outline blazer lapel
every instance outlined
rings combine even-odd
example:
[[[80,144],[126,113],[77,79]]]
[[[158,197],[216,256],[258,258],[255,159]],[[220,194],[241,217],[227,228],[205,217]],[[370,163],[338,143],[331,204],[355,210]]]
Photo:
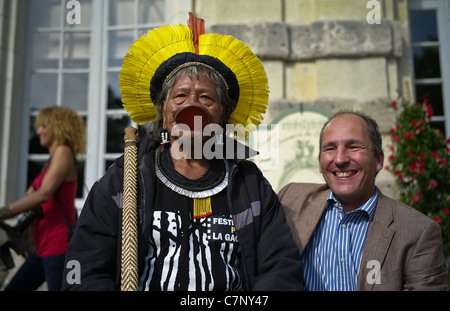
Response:
[[[393,221],[393,206],[387,201],[385,196],[380,191],[376,209],[372,222],[369,227],[367,234],[360,267],[359,280],[359,290],[372,290],[375,283],[372,279],[369,283],[368,278],[368,274],[376,267],[372,264],[379,264],[380,272],[392,239],[395,233],[394,229],[390,227]],[[376,262],[371,262],[373,260]]]
[[[300,235],[301,248],[300,252],[302,254],[315,229],[319,222],[325,210],[327,202],[327,198],[329,190],[316,193],[307,199],[305,203],[305,208],[301,209],[299,216],[300,223],[300,227],[304,234]]]
[[[315,184],[293,183],[280,190],[279,194],[284,210],[286,218],[286,221],[291,229],[293,237],[299,248],[300,254],[302,254],[326,207],[326,201],[329,189],[325,184]]]

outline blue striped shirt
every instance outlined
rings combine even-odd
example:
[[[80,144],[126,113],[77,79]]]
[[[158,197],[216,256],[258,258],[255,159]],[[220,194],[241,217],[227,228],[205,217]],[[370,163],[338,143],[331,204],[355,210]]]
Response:
[[[306,289],[312,291],[349,291],[358,289],[358,281],[359,269],[367,230],[375,212],[378,194],[378,188],[375,194],[363,205],[357,209],[345,214],[340,203],[335,200],[332,191],[330,190],[325,211],[303,253],[304,277]]]

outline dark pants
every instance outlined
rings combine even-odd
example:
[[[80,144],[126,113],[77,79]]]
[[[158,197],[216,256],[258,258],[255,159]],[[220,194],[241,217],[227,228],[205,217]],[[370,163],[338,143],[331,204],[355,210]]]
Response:
[[[20,268],[6,287],[4,291],[32,291],[36,289],[45,282],[47,282],[47,287],[49,291],[59,291],[61,286],[62,277],[64,266],[65,254],[41,258],[33,251],[28,257],[24,263]]]

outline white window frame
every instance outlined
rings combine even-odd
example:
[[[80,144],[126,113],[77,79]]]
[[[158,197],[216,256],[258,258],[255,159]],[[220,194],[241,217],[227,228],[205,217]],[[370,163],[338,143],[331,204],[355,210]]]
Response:
[[[19,161],[24,164],[19,166],[17,192],[18,194],[26,192],[27,180],[28,161],[33,161],[44,162],[49,159],[49,154],[29,154],[29,133],[28,129],[32,126],[30,123],[30,117],[38,115],[38,111],[30,112],[30,89],[32,72],[41,73],[52,73],[57,74],[58,86],[55,106],[62,106],[62,97],[61,95],[63,87],[62,82],[62,77],[64,73],[87,73],[91,78],[93,62],[91,58],[89,68],[77,69],[70,69],[59,66],[55,69],[32,69],[33,49],[28,45],[28,50],[25,57],[24,94],[21,115],[22,125],[25,130],[21,131],[21,144],[20,148],[23,152],[19,152]],[[64,35],[73,31],[94,33],[94,23],[92,22],[90,27],[79,26],[75,29],[65,27],[67,9],[64,0],[62,0],[60,9],[61,23],[59,26],[51,27],[47,27],[44,29],[38,29],[41,33],[59,31],[59,53],[58,60],[64,59],[64,51],[63,47],[64,41]],[[26,36],[28,44],[33,41],[33,29],[31,25],[27,23]],[[75,202],[77,209],[82,205],[87,194],[86,188],[83,192],[83,198],[77,198]],[[89,115],[90,103],[90,96],[88,96],[87,111],[77,111],[83,118]],[[28,7],[26,18],[31,14]],[[93,7],[98,2],[94,0]],[[88,89],[91,89],[91,85],[89,82]],[[92,52],[92,44],[91,47],[91,55],[95,55]],[[86,123],[89,123],[89,116]]]
[[[109,41],[108,34],[110,30],[134,30],[134,39],[141,35],[140,29],[150,29],[172,22],[182,13],[176,11],[173,7],[188,11],[192,6],[192,1],[185,1],[165,0],[164,8],[165,12],[164,22],[156,24],[141,24],[118,26],[108,26],[109,0],[92,0],[92,17],[91,26],[85,30],[89,30],[91,35],[90,48],[90,62],[88,70],[89,77],[87,103],[87,111],[79,113],[87,118],[87,141],[84,172],[84,185],[83,198],[76,198],[76,207],[80,211],[91,187],[105,172],[105,161],[114,159],[122,155],[121,153],[106,153],[107,127],[107,116],[112,115],[128,115],[124,109],[107,110],[108,72],[113,71],[120,71],[120,67],[108,67],[108,52]],[[29,130],[24,130],[21,134],[21,142],[20,163],[25,163],[19,167],[17,193],[25,193],[27,180],[27,164],[29,160],[44,161],[48,159],[48,154],[38,155],[29,155],[28,145],[29,141]],[[22,114],[23,129],[28,129],[30,125],[30,88],[25,86]],[[30,51],[26,57],[25,64],[25,85],[29,87],[31,78],[30,69],[32,65],[32,52]],[[65,20],[67,10],[64,4],[60,12]],[[27,33],[28,43],[32,37],[31,28],[28,27]],[[134,0],[134,7],[137,13],[139,0]],[[60,104],[60,95],[56,104]],[[61,84],[58,92],[62,91]],[[79,26],[76,30],[82,30]],[[58,31],[61,28],[53,28]]]
[[[450,55],[450,6],[448,0],[409,0],[408,5],[409,10],[436,10],[437,14],[437,28],[439,41],[440,55],[441,78],[437,79],[422,79],[431,82],[436,82],[441,83],[442,87],[443,106],[444,116],[433,116],[431,121],[437,121],[444,122],[447,136],[450,136],[450,58],[447,56]],[[415,82],[421,82],[421,80],[416,80],[413,71],[413,76],[414,86],[415,86]],[[414,97],[416,97],[415,90],[413,86]]]

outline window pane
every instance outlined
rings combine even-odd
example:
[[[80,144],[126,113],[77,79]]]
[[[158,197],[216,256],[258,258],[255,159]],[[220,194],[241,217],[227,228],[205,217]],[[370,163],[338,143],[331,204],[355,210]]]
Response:
[[[138,37],[140,37],[147,34],[150,30],[154,29],[154,27],[152,28],[139,28],[138,31]]]
[[[434,115],[440,116],[444,115],[443,107],[443,103],[442,88],[440,84],[429,84],[425,85],[416,85],[416,93],[417,101],[421,102],[425,99],[428,99],[428,102],[433,106]]]
[[[78,183],[77,194],[77,198],[83,198],[83,194],[88,194],[89,190],[87,186],[84,182],[85,178],[85,167],[87,158],[83,160],[79,160],[77,163],[78,167],[77,166],[78,176]],[[81,115],[84,122],[84,124],[87,130],[87,117],[80,114]]]
[[[33,68],[58,68],[60,37],[59,33],[35,33],[33,39],[33,51],[32,55],[33,59]]]
[[[44,166],[46,161],[40,162],[42,161],[28,161],[27,174],[27,188],[30,186],[35,178],[40,172]]]
[[[109,35],[109,52],[108,67],[121,67],[123,59],[126,53],[131,45],[135,40],[133,33],[133,31],[112,31]]]
[[[40,145],[40,140],[34,127],[35,117],[33,116],[31,117],[30,118],[30,129],[29,134],[30,132],[29,139],[29,153],[32,154],[47,154],[48,152],[48,148]]]
[[[106,153],[123,153],[124,147],[124,140],[123,142],[124,130],[125,128],[131,125],[131,119],[126,115],[119,115],[115,116],[108,116],[107,125],[107,136]]]
[[[446,132],[445,126],[445,122],[441,121],[436,121],[438,122],[431,122],[431,126],[434,128],[439,130],[443,135],[443,137],[448,137],[448,136]]]
[[[416,79],[429,78],[437,78],[441,77],[439,47],[413,47],[414,60],[414,64],[415,76]]]
[[[118,83],[118,72],[112,72],[108,73],[108,109],[123,109],[122,105],[121,96]]]
[[[421,42],[438,41],[438,36],[436,18],[436,10],[418,10],[416,11],[410,11],[411,34],[412,42]]]
[[[32,75],[31,79],[30,98],[30,111],[35,111],[49,106],[53,106],[57,104],[57,74],[42,74],[37,73]]]
[[[136,21],[134,14],[135,11],[134,0],[111,0],[109,8],[109,25],[135,25]]]
[[[89,76],[86,72],[81,74],[63,74],[63,91],[62,104],[73,109],[77,111],[83,111],[87,110],[88,94],[88,84]]]
[[[90,33],[78,32],[70,32],[65,34],[64,43],[64,57],[63,64],[64,68],[89,68],[90,48]]]
[[[61,8],[62,0],[32,0],[34,1],[29,1],[30,5],[30,20],[33,27],[61,27]]]
[[[85,169],[85,162],[83,161],[78,161],[77,164],[78,178],[77,193],[76,198],[83,198],[83,193],[85,189],[84,178],[85,178],[84,173]],[[86,186],[86,190],[88,193],[88,190]]]
[[[165,5],[164,0],[151,0],[153,1],[145,0],[139,0],[138,20],[139,24],[160,23],[164,23],[165,19],[164,9]]]

